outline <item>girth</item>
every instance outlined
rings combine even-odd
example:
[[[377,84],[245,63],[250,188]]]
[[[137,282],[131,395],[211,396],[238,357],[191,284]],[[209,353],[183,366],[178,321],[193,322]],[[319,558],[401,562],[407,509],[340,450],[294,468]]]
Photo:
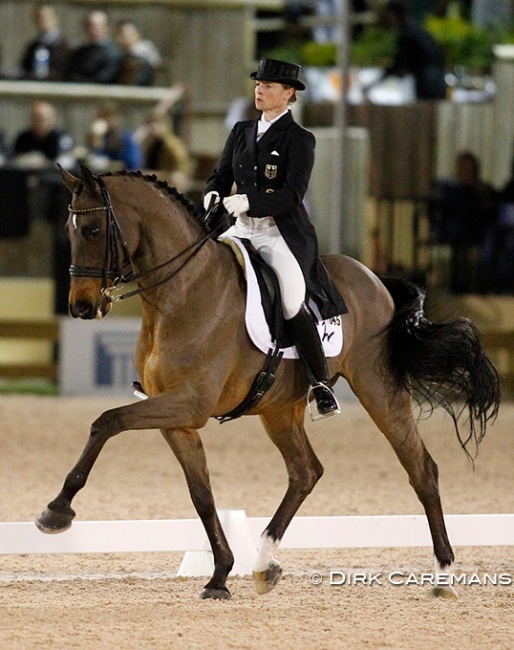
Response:
[[[222,416],[215,416],[215,419],[222,423],[238,418],[247,413],[259,403],[264,395],[272,386],[276,378],[276,370],[282,358],[283,354],[278,345],[273,350],[269,350],[262,369],[255,378],[248,394],[242,402],[228,413]]]

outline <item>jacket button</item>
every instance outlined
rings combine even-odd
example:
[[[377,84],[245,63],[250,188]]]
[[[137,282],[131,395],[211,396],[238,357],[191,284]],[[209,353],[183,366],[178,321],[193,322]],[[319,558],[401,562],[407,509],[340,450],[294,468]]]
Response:
[[[257,171],[258,167],[256,166],[254,166],[253,169],[255,171]]]

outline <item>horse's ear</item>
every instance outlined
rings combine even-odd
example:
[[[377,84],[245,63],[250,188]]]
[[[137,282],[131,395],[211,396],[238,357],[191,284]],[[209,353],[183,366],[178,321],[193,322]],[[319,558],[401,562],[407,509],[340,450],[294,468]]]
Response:
[[[95,194],[97,187],[94,175],[88,168],[83,165],[80,166],[81,172],[81,180],[83,184],[86,191],[90,194]]]
[[[82,185],[82,181],[69,172],[63,168],[58,164],[59,169],[64,183],[69,190],[73,193],[77,192],[81,185]]]

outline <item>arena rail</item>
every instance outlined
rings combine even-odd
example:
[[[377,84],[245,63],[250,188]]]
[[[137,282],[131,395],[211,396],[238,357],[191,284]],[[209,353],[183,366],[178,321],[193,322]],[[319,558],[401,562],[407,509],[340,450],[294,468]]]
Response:
[[[212,570],[212,556],[204,530],[199,519],[173,520],[91,521],[78,521],[67,531],[59,535],[43,535],[32,522],[0,522],[0,555],[15,554],[176,552],[185,552],[178,576],[209,575]],[[280,545],[281,549],[365,548],[420,547],[433,545],[425,515],[383,515],[385,516],[298,517],[293,520]],[[445,516],[448,532],[454,546],[514,546],[514,514],[465,514]],[[235,557],[235,563],[231,575],[250,575],[260,535],[268,523],[270,518],[258,517],[247,517],[244,510],[219,510],[220,518]]]
[[[18,341],[21,339],[28,340],[39,340],[51,344],[57,344],[59,337],[59,324],[57,320],[45,321],[10,320],[0,320],[0,339],[10,339]],[[38,377],[44,377],[56,381],[58,374],[57,362],[53,361],[37,363],[0,363],[0,377],[5,378]]]

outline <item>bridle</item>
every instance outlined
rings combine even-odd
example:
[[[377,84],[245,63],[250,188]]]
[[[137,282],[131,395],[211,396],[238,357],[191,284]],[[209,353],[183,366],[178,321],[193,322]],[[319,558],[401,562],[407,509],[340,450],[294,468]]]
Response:
[[[70,214],[80,214],[98,211],[105,211],[107,220],[106,239],[104,262],[102,268],[76,265],[70,265],[69,273],[71,277],[84,277],[102,278],[102,295],[111,302],[117,302],[154,289],[164,284],[173,278],[196,255],[212,236],[213,232],[209,232],[195,241],[190,245],[173,257],[144,272],[134,273],[127,243],[115,214],[107,187],[101,177],[93,176],[101,191],[103,205],[87,208],[75,209],[71,205],[67,208]],[[191,253],[181,263],[178,267],[159,280],[147,286],[139,286],[131,291],[118,293],[119,285],[137,281],[151,274],[164,268],[183,257],[186,253]],[[107,284],[111,279],[111,285]]]
[[[127,282],[131,281],[134,275],[126,242],[114,212],[109,193],[102,178],[97,177],[94,179],[98,182],[102,195],[103,205],[89,208],[75,209],[70,205],[68,209],[70,214],[88,213],[105,210],[107,219],[106,242],[103,266],[101,268],[76,265],[72,264],[69,270],[71,277],[99,277],[103,279],[102,292],[107,288],[108,280]]]

